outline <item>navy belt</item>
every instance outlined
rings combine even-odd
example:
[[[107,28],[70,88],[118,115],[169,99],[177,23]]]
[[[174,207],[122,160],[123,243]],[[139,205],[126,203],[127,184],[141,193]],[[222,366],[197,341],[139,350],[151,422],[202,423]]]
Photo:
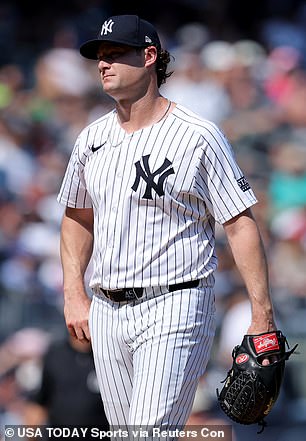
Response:
[[[126,288],[122,289],[110,290],[100,288],[101,292],[109,299],[114,302],[118,302],[135,300],[141,298],[143,295],[145,288]],[[173,292],[179,290],[198,287],[199,283],[199,280],[191,280],[193,281],[184,282],[168,286],[168,291]]]

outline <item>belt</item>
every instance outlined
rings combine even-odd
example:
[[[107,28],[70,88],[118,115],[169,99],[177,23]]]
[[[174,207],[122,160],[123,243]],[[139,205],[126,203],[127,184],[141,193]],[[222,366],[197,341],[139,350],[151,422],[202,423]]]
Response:
[[[122,289],[110,290],[100,288],[101,292],[109,299],[114,302],[118,302],[134,300],[141,298],[143,295],[145,288],[126,288]],[[193,281],[184,282],[172,285],[167,286],[169,292],[173,292],[179,290],[197,287],[199,284],[199,280],[191,280]]]

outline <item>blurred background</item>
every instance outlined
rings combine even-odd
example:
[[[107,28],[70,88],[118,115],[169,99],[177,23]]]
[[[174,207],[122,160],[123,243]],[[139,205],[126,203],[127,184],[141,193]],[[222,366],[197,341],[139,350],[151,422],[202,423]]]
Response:
[[[83,127],[112,108],[112,101],[102,93],[96,63],[80,58],[78,48],[81,42],[97,36],[102,23],[109,15],[135,13],[154,23],[158,29],[164,46],[171,52],[173,75],[161,89],[161,93],[217,123],[230,140],[238,161],[260,201],[254,209],[264,239],[270,267],[272,293],[278,325],[287,337],[290,347],[299,342],[298,355],[293,355],[288,364],[283,388],[277,403],[267,420],[269,425],[261,436],[262,441],[305,440],[306,426],[306,123],[306,0],[155,0],[154,4],[141,1],[123,1],[73,0],[45,2],[0,0],[0,439],[4,424],[24,424],[29,414],[29,399],[41,386],[44,358],[53,341],[65,340],[66,333],[63,316],[62,277],[59,259],[59,230],[63,208],[55,201],[75,138]],[[219,270],[216,276],[216,296],[218,312],[218,328],[211,361],[199,387],[190,424],[232,424],[220,414],[216,400],[216,390],[231,364],[231,352],[247,329],[250,317],[249,304],[221,228],[217,228]],[[258,439],[257,428],[233,424],[233,436],[235,441]]]

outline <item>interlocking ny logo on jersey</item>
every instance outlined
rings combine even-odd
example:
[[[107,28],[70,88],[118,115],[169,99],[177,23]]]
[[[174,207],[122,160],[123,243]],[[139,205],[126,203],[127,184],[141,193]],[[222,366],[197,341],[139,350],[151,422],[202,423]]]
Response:
[[[137,191],[141,178],[147,183],[146,188],[142,198],[147,199],[153,199],[152,194],[152,189],[160,196],[164,195],[163,183],[168,176],[175,173],[171,162],[166,158],[161,166],[156,171],[152,172],[151,171],[148,163],[150,155],[146,155],[142,157],[141,161],[137,161],[135,164],[136,170],[136,176],[135,181],[132,187],[133,191]],[[157,184],[154,180],[154,178],[159,175],[157,182]]]
[[[112,33],[112,28],[114,24],[113,20],[111,19],[109,20],[104,22],[102,26],[101,33],[101,35],[107,35],[108,33]]]

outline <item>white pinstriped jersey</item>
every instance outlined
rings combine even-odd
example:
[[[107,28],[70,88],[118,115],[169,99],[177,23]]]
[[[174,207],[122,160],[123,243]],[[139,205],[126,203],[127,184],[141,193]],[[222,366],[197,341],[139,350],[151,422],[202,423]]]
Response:
[[[132,287],[164,286],[194,279],[206,278],[213,280],[210,276],[216,268],[217,260],[214,249],[214,222],[224,223],[257,202],[256,198],[234,158],[232,149],[222,132],[211,122],[203,119],[181,105],[177,105],[167,117],[153,125],[128,134],[119,126],[115,109],[92,123],[81,132],[74,147],[58,197],[59,202],[70,207],[81,208],[94,207],[94,230],[93,271],[90,283],[91,288],[98,286],[108,289]]]

